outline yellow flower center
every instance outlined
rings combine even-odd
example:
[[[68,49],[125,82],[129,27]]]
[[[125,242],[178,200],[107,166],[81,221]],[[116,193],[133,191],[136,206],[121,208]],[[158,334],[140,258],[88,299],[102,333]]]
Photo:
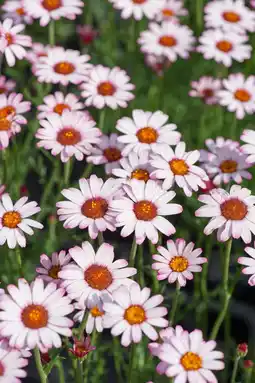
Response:
[[[160,45],[167,47],[171,47],[176,45],[177,44],[177,40],[172,36],[168,35],[163,35],[165,36],[160,37],[159,42]]]
[[[2,218],[2,222],[3,226],[13,229],[17,227],[20,222],[21,224],[22,219],[20,213],[16,211],[11,211],[4,213],[4,214]]]
[[[142,180],[146,182],[148,181],[150,177],[149,176],[149,172],[147,170],[143,169],[137,169],[133,171],[132,171],[131,175],[131,179],[133,179]]]
[[[112,147],[108,147],[110,148],[106,148],[103,153],[106,158],[108,162],[114,162],[119,160],[122,158],[121,151],[119,149]]]
[[[176,272],[181,272],[185,271],[188,267],[188,260],[183,256],[174,256],[171,260],[169,264],[170,269]]]
[[[55,265],[51,267],[48,272],[49,277],[50,277],[54,279],[58,279],[58,274],[61,269],[60,265]]]
[[[81,141],[81,136],[80,132],[71,127],[69,128],[64,128],[58,132],[57,136],[57,140],[60,144],[64,146],[75,145]]]
[[[181,358],[180,362],[185,370],[188,371],[194,371],[198,370],[202,368],[202,359],[198,354],[191,352],[186,352]]]
[[[31,304],[24,308],[21,314],[21,319],[24,325],[29,328],[32,329],[37,329],[42,328],[47,326],[48,320],[48,311],[43,307],[44,306]]]
[[[232,173],[236,172],[237,168],[238,165],[236,161],[232,160],[226,160],[222,162],[219,167],[220,167],[221,171],[224,173]]]
[[[238,100],[242,102],[248,102],[251,98],[251,94],[247,91],[244,89],[239,89],[234,93],[234,97]]]
[[[97,198],[89,199],[82,205],[81,210],[82,214],[87,217],[89,218],[96,219],[104,217],[108,209],[108,203],[105,199],[98,197]]]
[[[157,131],[153,128],[149,127],[145,127],[141,129],[136,133],[137,139],[138,137],[139,142],[149,144],[155,143],[157,141],[158,135]]]
[[[68,75],[74,72],[75,71],[75,67],[72,63],[66,62],[60,62],[54,65],[54,69],[56,73],[64,75]]]
[[[153,220],[157,215],[157,208],[152,202],[145,200],[141,200],[143,201],[136,202],[134,205],[134,212],[138,220],[149,221]]]
[[[62,5],[62,1],[60,0],[43,0],[42,3],[42,5],[46,10],[51,11],[55,10],[61,7]]]
[[[104,290],[108,288],[111,284],[113,280],[111,272],[110,272],[106,266],[103,266],[94,264],[89,267],[89,268],[85,270],[84,274],[84,278],[85,280],[91,288],[99,290]]]
[[[248,210],[246,204],[241,201],[237,198],[231,198],[220,205],[221,210],[221,214],[228,220],[240,220],[244,219],[247,214]]]
[[[91,310],[90,308],[90,312],[93,317],[100,317],[104,315],[104,312],[100,311],[98,307],[96,306],[94,306]]]
[[[67,104],[61,103],[59,104],[58,104],[54,107],[53,111],[58,114],[61,115],[62,115],[63,111],[67,109],[68,110],[70,111],[71,109]]]
[[[124,319],[131,325],[140,324],[144,322],[146,320],[146,316],[145,311],[142,306],[136,305],[132,305],[126,309],[124,315]]]
[[[184,176],[184,175],[188,174],[189,168],[185,161],[181,159],[174,159],[169,162],[169,164],[170,168],[174,175],[180,175]]]
[[[222,14],[222,15],[225,20],[231,23],[235,23],[240,21],[241,19],[240,15],[235,12],[229,11],[227,11]]]
[[[112,96],[116,91],[116,87],[110,82],[103,82],[99,84],[97,88],[99,94],[103,96]]]
[[[232,42],[231,44],[230,42],[226,40],[222,40],[222,41],[217,42],[216,47],[220,50],[227,53],[228,52],[230,52],[233,48]]]

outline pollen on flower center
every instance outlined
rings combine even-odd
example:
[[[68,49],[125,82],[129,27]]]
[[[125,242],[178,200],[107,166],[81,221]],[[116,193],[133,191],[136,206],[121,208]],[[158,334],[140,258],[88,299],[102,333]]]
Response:
[[[108,203],[105,199],[98,197],[86,200],[82,206],[81,209],[82,214],[88,218],[97,219],[104,217],[108,209]]]
[[[124,315],[124,319],[131,325],[140,324],[144,322],[146,320],[146,316],[145,311],[142,306],[136,305],[132,305],[126,309]]]
[[[9,105],[10,106],[7,106],[3,108],[0,109],[0,119],[3,118],[5,118],[12,114],[13,114],[17,111],[16,110],[13,106]]]
[[[206,99],[211,97],[215,94],[214,93],[213,89],[209,88],[205,88],[202,92],[203,97]]]
[[[23,7],[18,8],[16,9],[16,13],[21,16],[25,15],[25,12]]]
[[[170,47],[175,46],[177,44],[177,40],[173,37],[169,35],[163,35],[165,36],[161,36],[159,40],[159,44],[163,46]]]
[[[236,161],[232,160],[226,160],[222,162],[219,167],[220,167],[221,171],[224,173],[232,173],[236,172],[237,168],[237,164],[238,165]]]
[[[67,127],[60,130],[57,135],[57,141],[61,144],[65,146],[71,145],[75,145],[81,141],[81,136],[80,132],[71,127]]]
[[[244,89],[239,89],[234,93],[234,97],[238,100],[242,102],[248,102],[251,98],[251,94],[247,91]]]
[[[174,159],[170,161],[169,164],[171,170],[174,174],[175,175],[182,175],[182,176],[187,174],[189,170],[189,168],[185,161],[181,159]]]
[[[145,127],[143,128],[138,130],[138,131],[136,134],[136,135],[138,139],[141,143],[151,144],[156,142],[158,137],[158,133],[157,132],[154,128],[149,127]]]
[[[94,307],[90,309],[90,312],[93,317],[100,317],[104,315],[104,312],[103,312],[99,310],[98,306],[94,306]]]
[[[75,70],[75,66],[71,63],[63,61],[64,62],[60,62],[54,65],[54,71],[59,74],[66,75],[68,75],[74,72]]]
[[[174,12],[170,9],[168,8],[166,8],[162,10],[162,12],[163,16],[168,17],[170,17],[174,16]]]
[[[181,272],[185,271],[188,267],[188,260],[183,256],[174,256],[171,260],[169,264],[169,266],[173,271],[177,272]]]
[[[3,376],[4,376],[5,370],[5,368],[1,361],[0,362],[0,377]]]
[[[48,320],[48,311],[43,307],[44,306],[31,304],[24,308],[21,314],[21,319],[24,325],[29,328],[32,329],[37,329],[42,328],[47,326]]]
[[[157,207],[151,202],[146,200],[142,200],[140,201],[135,203],[133,209],[137,219],[140,220],[146,221],[150,221],[154,219],[157,215]]]
[[[51,11],[55,10],[61,7],[62,5],[62,0],[43,0],[42,3],[42,5],[46,10]]]
[[[6,131],[10,129],[11,127],[11,121],[6,118],[0,118],[0,131]]]
[[[20,213],[16,211],[9,211],[5,213],[4,214],[2,218],[2,225],[9,228],[13,229],[17,227],[20,222],[21,224],[21,220],[22,221]]]
[[[237,198],[231,198],[220,205],[222,215],[228,220],[240,220],[244,219],[247,214],[248,210],[246,204]]]
[[[51,267],[48,272],[48,276],[54,279],[58,279],[58,274],[61,269],[61,266],[59,265],[55,265]]]
[[[116,91],[116,87],[110,82],[105,81],[107,82],[102,82],[98,85],[97,89],[99,94],[103,96],[112,96]]]
[[[241,20],[241,19],[240,15],[235,12],[229,11],[227,11],[222,14],[222,15],[225,20],[231,23],[235,23]]]
[[[106,158],[108,162],[114,162],[120,160],[122,158],[121,151],[118,149],[114,147],[107,147],[103,152],[103,153]]]
[[[12,44],[13,44],[14,40],[12,35],[9,33],[5,33],[5,38],[7,42],[7,44],[8,46]]]
[[[198,354],[191,352],[187,352],[181,357],[180,362],[185,370],[188,371],[194,371],[198,370],[202,368],[202,359]]]
[[[137,169],[133,171],[132,171],[131,175],[131,179],[133,179],[142,180],[146,182],[150,179],[149,174],[149,172],[148,171],[144,169],[139,169],[139,168]]]
[[[69,105],[62,103],[60,103],[56,105],[53,110],[54,112],[60,115],[62,115],[63,111],[67,109],[68,110],[70,111],[71,109],[69,106]]]
[[[96,289],[101,291],[106,289],[111,285],[113,280],[112,275],[108,268],[104,266],[93,264],[85,270],[84,274],[84,278],[85,280],[91,288]]]
[[[228,52],[230,52],[233,48],[233,44],[226,40],[222,40],[218,42],[217,41],[216,47],[220,50],[227,53]]]

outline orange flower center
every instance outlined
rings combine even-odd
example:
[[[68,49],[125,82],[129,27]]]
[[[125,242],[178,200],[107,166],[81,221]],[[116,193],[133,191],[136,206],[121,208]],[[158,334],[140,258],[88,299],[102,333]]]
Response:
[[[240,220],[244,219],[247,214],[248,210],[248,209],[245,203],[241,201],[237,198],[231,198],[220,205],[221,210],[221,214],[228,220]]]
[[[146,316],[145,311],[142,306],[136,305],[132,305],[126,309],[124,315],[124,319],[131,325],[140,324],[144,322],[146,320]]]
[[[2,94],[6,92],[8,90],[6,88],[2,87],[0,87],[0,94]]]
[[[225,20],[231,23],[235,23],[241,20],[241,19],[240,15],[235,12],[229,11],[225,12],[222,15]]]
[[[233,48],[233,44],[226,40],[222,40],[218,42],[217,41],[216,47],[220,50],[227,53],[228,52],[230,52]]]
[[[170,168],[174,175],[180,175],[184,176],[184,175],[188,174],[189,168],[185,161],[181,159],[174,159],[169,162],[169,164]]]
[[[181,357],[180,362],[186,371],[194,371],[198,370],[202,368],[202,359],[198,354],[191,352],[187,352]]]
[[[142,4],[146,2],[146,0],[132,0],[134,4]]]
[[[90,311],[91,315],[94,317],[100,317],[104,315],[104,312],[100,311],[98,307],[96,306],[94,306]]]
[[[162,10],[162,13],[164,17],[170,17],[174,16],[174,12],[170,9],[168,8],[166,8]]]
[[[204,98],[206,99],[212,97],[214,95],[214,91],[210,88],[205,88],[202,92]]]
[[[99,94],[103,96],[111,96],[116,92],[116,88],[111,82],[107,82],[107,81],[99,84],[97,88]]]
[[[61,115],[62,115],[63,111],[67,109],[70,111],[71,109],[67,104],[61,103],[59,104],[58,104],[54,107],[53,111],[58,114]]]
[[[177,40],[173,37],[168,35],[163,35],[165,36],[160,37],[159,42],[159,44],[167,47],[171,47],[176,45],[177,44]]]
[[[6,131],[10,129],[11,127],[11,121],[10,121],[6,118],[0,118],[0,131]]]
[[[7,42],[7,44],[8,46],[12,44],[13,44],[14,40],[12,35],[9,33],[5,33],[5,38]]]
[[[44,306],[31,304],[24,308],[21,314],[21,319],[24,325],[29,328],[32,329],[39,329],[47,326],[48,320],[48,311],[43,307]]]
[[[244,89],[239,89],[234,93],[234,97],[238,100],[242,102],[248,102],[251,98],[251,94],[247,91]]]
[[[16,110],[13,106],[10,105],[0,109],[0,119],[3,118],[5,118],[12,114],[13,114],[17,111]]]
[[[75,70],[75,66],[71,63],[63,61],[64,62],[60,62],[54,65],[54,69],[56,73],[64,75],[68,75],[74,72]]]
[[[141,169],[138,169],[134,170],[131,174],[131,179],[133,179],[142,180],[146,182],[148,181],[150,177],[149,176],[149,172],[147,170]]]
[[[55,265],[51,267],[48,272],[49,277],[53,278],[54,279],[58,279],[58,274],[61,269],[61,266],[59,265]]]
[[[18,8],[16,9],[16,13],[21,16],[25,15],[25,12],[23,7]]]
[[[94,264],[89,267],[89,268],[85,270],[84,274],[84,278],[85,280],[91,288],[96,289],[101,291],[107,289],[111,284],[113,280],[111,272],[110,272],[106,266],[103,266]]]
[[[188,267],[188,260],[183,256],[174,256],[171,260],[169,264],[169,266],[173,271],[177,272],[181,272],[185,271]]]
[[[145,127],[141,129],[136,133],[136,135],[138,139],[141,143],[151,144],[157,141],[158,135],[157,131],[153,128],[149,127]]]
[[[121,151],[119,149],[112,147],[108,147],[110,148],[106,148],[103,153],[106,158],[108,162],[114,162],[119,160],[122,158]]]
[[[142,200],[140,201],[135,203],[134,206],[134,212],[138,220],[149,221],[153,220],[157,215],[157,207],[151,202],[146,200]]]
[[[64,146],[75,145],[81,141],[81,136],[80,132],[71,127],[69,128],[64,128],[58,132],[57,137],[57,141]]]
[[[62,5],[62,1],[60,0],[43,0],[42,3],[42,5],[46,10],[51,11],[55,10],[61,7]]]
[[[89,218],[96,219],[98,219],[104,217],[108,209],[108,203],[105,199],[98,197],[97,198],[89,199],[85,201],[81,208],[81,211],[83,215]]]
[[[22,219],[20,213],[16,211],[9,211],[5,213],[4,214],[2,218],[2,222],[3,226],[13,229],[17,227],[20,222],[21,224]]]
[[[5,368],[3,364],[2,363],[1,361],[0,364],[0,377],[3,376],[4,376],[5,370]]]
[[[232,173],[236,172],[237,168],[237,164],[238,165],[236,161],[230,160],[226,160],[222,162],[219,167],[220,167],[221,171],[224,173]]]

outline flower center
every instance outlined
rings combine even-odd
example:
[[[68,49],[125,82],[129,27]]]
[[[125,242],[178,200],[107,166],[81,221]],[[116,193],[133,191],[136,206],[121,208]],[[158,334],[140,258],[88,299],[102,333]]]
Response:
[[[116,92],[116,88],[111,82],[107,82],[107,81],[99,84],[97,88],[99,94],[103,96],[111,96]]]
[[[113,280],[111,272],[110,272],[106,266],[103,266],[94,264],[89,267],[89,268],[85,270],[84,274],[84,278],[85,280],[91,288],[96,289],[101,291],[106,289],[111,285]]]
[[[75,145],[81,141],[81,136],[80,132],[71,127],[69,128],[64,128],[58,132],[57,137],[57,141],[64,146]]]
[[[5,370],[5,368],[3,364],[2,363],[1,361],[0,364],[0,377],[3,376],[4,376]]]
[[[8,90],[6,88],[2,87],[0,87],[0,94],[2,94],[6,92]]]
[[[59,265],[55,265],[51,267],[48,272],[49,277],[53,278],[54,279],[58,279],[58,274],[61,269],[61,266]]]
[[[44,306],[31,304],[24,308],[21,314],[21,319],[24,325],[29,328],[32,329],[37,329],[42,328],[47,326],[48,320],[48,311],[43,307]]]
[[[181,272],[185,271],[188,267],[188,260],[183,256],[174,256],[171,260],[169,264],[169,266],[173,271],[177,272]]]
[[[138,169],[134,170],[131,174],[131,179],[135,179],[140,180],[147,182],[150,178],[149,176],[149,172],[147,170],[143,169]]]
[[[61,7],[62,5],[62,1],[60,0],[43,0],[42,3],[42,5],[46,10],[51,11],[55,10]]]
[[[180,362],[186,371],[194,371],[198,370],[202,368],[202,358],[198,355],[196,353],[190,352],[186,352],[181,358]]]
[[[0,131],[6,131],[10,129],[11,127],[11,121],[10,121],[6,118],[0,118]]]
[[[168,8],[166,8],[162,10],[162,13],[164,17],[170,17],[174,16],[174,12],[170,9]]]
[[[16,111],[16,109],[12,106],[11,105],[0,109],[0,119],[8,117],[10,115],[15,113]]]
[[[134,212],[138,220],[149,221],[153,220],[157,215],[157,207],[151,202],[146,200],[142,200],[140,201],[135,203],[134,206]]]
[[[216,47],[220,50],[227,53],[228,52],[230,52],[233,48],[233,44],[226,40],[222,40],[218,42],[217,41]]]
[[[214,93],[213,89],[209,88],[205,88],[202,92],[204,98],[206,98],[206,99],[211,97],[215,94]]]
[[[142,4],[146,2],[148,0],[132,0],[134,4]]]
[[[145,311],[142,306],[136,305],[132,305],[126,309],[124,315],[124,319],[131,325],[140,324],[144,322],[146,320],[146,316]]]
[[[177,40],[173,37],[168,35],[163,35],[165,36],[160,37],[159,42],[159,44],[163,46],[170,47],[175,46],[177,44]]]
[[[63,61],[64,62],[60,62],[54,65],[54,69],[56,73],[64,75],[68,75],[74,72],[75,70],[75,66],[71,63]]]
[[[240,15],[235,12],[229,11],[225,12],[222,15],[225,20],[231,23],[235,23],[241,20],[241,19]]]
[[[67,104],[59,103],[61,104],[57,104],[54,108],[53,111],[58,114],[61,115],[62,115],[63,111],[67,109],[70,111],[71,109]]]
[[[20,213],[16,211],[11,211],[4,213],[4,214],[2,218],[2,225],[9,228],[13,229],[17,227],[20,222],[21,224],[21,220],[22,221]]]
[[[220,205],[221,210],[221,214],[228,220],[240,220],[244,219],[247,214],[248,210],[248,209],[245,203],[241,201],[237,198],[231,198]]]
[[[21,7],[16,9],[16,13],[21,16],[25,15],[25,13],[24,8]]]
[[[14,40],[12,35],[9,33],[5,33],[5,38],[7,42],[7,44],[8,46],[12,44],[13,44]]]
[[[85,201],[81,208],[81,211],[83,215],[89,218],[96,219],[98,219],[104,217],[108,209],[108,202],[104,199],[100,197],[96,197],[98,198],[89,199]]]
[[[136,134],[136,135],[138,139],[141,143],[151,144],[157,141],[158,135],[157,131],[153,128],[149,127],[145,127],[143,128],[138,130],[138,131]]]
[[[248,102],[251,98],[251,94],[247,91],[244,89],[239,89],[234,93],[234,97],[238,100],[242,102]]]
[[[236,172],[237,168],[237,164],[238,165],[236,161],[230,160],[226,160],[222,162],[219,167],[220,167],[221,171],[224,173],[232,173]]]
[[[108,162],[114,162],[119,160],[122,158],[121,151],[119,149],[112,147],[108,147],[110,148],[106,148],[103,153],[106,158]]]
[[[169,164],[170,168],[174,175],[181,175],[183,176],[187,174],[189,170],[189,168],[185,161],[181,159],[174,159],[169,162]]]
[[[94,307],[90,310],[90,312],[93,317],[100,317],[104,315],[104,312],[100,311],[98,307],[96,306]]]

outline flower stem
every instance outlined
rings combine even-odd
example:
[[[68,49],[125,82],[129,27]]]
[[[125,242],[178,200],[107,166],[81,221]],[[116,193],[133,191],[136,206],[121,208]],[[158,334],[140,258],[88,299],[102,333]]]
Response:
[[[16,263],[17,261],[18,269],[21,277],[22,275],[23,277],[23,274],[22,261],[20,248],[17,246],[15,249],[16,259]]]
[[[55,44],[55,24],[54,20],[50,20],[52,21],[49,24],[49,31],[48,29],[49,37],[49,44],[52,46],[56,45]]]
[[[86,310],[85,310],[80,326],[78,332],[78,339],[81,339],[83,335],[84,331],[86,327],[87,319],[88,316]]]
[[[174,323],[175,318],[178,306],[178,301],[180,293],[180,287],[181,287],[179,283],[177,281],[176,284],[176,289],[173,303],[171,311],[169,320],[170,324],[171,327]]]
[[[139,283],[141,287],[143,287],[145,286],[144,275],[144,266],[143,249],[143,245],[139,245],[138,250],[138,273]]]
[[[203,15],[204,1],[202,0],[196,0],[195,5],[196,3],[196,29],[199,35],[203,28]]]
[[[132,343],[131,348],[129,364],[128,381],[128,383],[133,383],[132,380],[133,371],[135,362],[136,346],[134,343]]]
[[[234,140],[236,137],[237,123],[237,119],[235,113],[233,113],[233,117],[231,126],[230,137],[232,137]]]
[[[70,158],[65,164],[64,169],[64,185],[65,187],[68,186],[69,179],[70,179],[71,172],[71,168],[72,162]]]
[[[78,383],[83,383],[83,376],[82,361],[78,359],[76,364],[75,373],[75,382]]]
[[[39,347],[35,347],[34,352],[34,356],[37,369],[40,379],[41,383],[47,383],[47,375],[45,374],[41,360],[40,352],[38,348]]]
[[[135,259],[137,251],[137,247],[136,238],[134,234],[134,236],[132,246],[130,254],[130,267],[134,267],[135,263]]]
[[[62,360],[58,360],[58,361],[56,365],[58,369],[59,381],[59,383],[65,383],[65,375],[63,365],[61,361]]]
[[[90,175],[92,171],[93,167],[93,163],[87,163],[86,167],[85,168],[84,172],[82,176],[82,178],[88,178]]]
[[[103,234],[100,230],[98,233],[98,241],[100,247],[104,242],[104,239]]]
[[[238,369],[239,359],[240,361],[240,356],[236,355],[234,363],[234,365],[231,378],[231,383],[235,383],[236,382],[236,378]]]
[[[106,108],[103,108],[101,112],[100,111],[99,124],[99,128],[103,134],[104,130],[104,124],[106,112]]]

